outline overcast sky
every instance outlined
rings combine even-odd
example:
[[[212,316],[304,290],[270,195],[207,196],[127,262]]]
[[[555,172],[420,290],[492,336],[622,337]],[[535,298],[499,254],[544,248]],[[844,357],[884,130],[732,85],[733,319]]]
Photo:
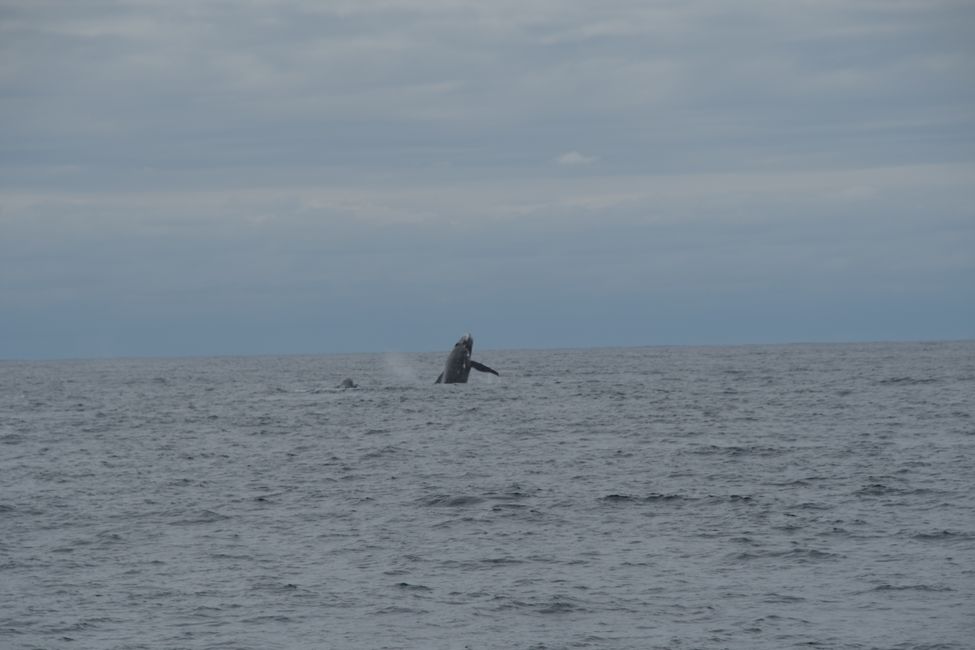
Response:
[[[466,330],[474,333],[478,349],[975,338],[975,3],[970,0],[606,0],[239,0],[0,0],[0,358],[34,358],[447,350]]]

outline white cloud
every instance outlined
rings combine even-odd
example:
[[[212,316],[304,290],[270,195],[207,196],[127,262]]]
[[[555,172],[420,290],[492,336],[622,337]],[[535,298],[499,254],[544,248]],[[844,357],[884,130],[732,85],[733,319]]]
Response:
[[[558,156],[556,159],[557,164],[564,166],[579,166],[590,165],[596,162],[598,159],[597,157],[587,156],[582,154],[577,151],[569,151]]]

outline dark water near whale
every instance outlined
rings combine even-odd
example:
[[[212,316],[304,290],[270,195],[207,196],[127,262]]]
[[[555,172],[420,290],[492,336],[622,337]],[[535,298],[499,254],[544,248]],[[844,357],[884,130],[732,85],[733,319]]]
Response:
[[[475,350],[475,358],[501,371],[501,378],[475,373],[467,385],[434,385],[444,354],[0,363],[0,649],[229,648],[972,648],[975,627],[975,342],[945,343],[620,349],[515,352]],[[351,391],[333,388],[347,375],[361,386]]]

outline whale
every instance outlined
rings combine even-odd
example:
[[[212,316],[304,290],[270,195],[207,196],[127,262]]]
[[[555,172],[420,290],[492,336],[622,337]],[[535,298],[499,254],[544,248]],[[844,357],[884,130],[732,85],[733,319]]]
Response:
[[[447,357],[443,370],[435,383],[467,383],[471,369],[500,376],[497,371],[485,365],[471,359],[471,355],[473,347],[473,337],[468,333],[459,339]]]
[[[349,388],[358,388],[357,384],[355,384],[351,378],[345,378],[336,388],[346,389]]]

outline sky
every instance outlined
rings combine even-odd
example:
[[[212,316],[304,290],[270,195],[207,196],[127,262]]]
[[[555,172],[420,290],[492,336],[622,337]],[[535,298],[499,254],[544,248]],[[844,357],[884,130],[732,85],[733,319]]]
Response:
[[[970,0],[605,0],[87,0],[0,0],[0,359],[292,354],[448,350],[465,331],[473,333],[478,349],[975,339],[975,3]]]

